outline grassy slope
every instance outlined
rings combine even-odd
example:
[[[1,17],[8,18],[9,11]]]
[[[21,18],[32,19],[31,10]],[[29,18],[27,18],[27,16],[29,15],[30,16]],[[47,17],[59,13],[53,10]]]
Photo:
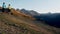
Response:
[[[60,29],[58,28],[53,27],[43,24],[42,23],[37,25],[38,24],[33,23],[33,21],[32,20],[25,17],[20,14],[12,12],[15,14],[13,15],[8,14],[0,13],[0,33],[5,34],[60,34]]]

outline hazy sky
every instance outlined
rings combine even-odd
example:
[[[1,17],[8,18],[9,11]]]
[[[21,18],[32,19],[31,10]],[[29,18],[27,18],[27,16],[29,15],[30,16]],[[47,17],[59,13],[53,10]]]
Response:
[[[21,8],[19,9],[24,8],[28,10],[34,10],[40,13],[48,13],[46,12],[58,13],[60,12],[60,0],[0,0],[0,6],[2,6],[2,3],[5,2],[7,4],[5,5],[11,4],[12,7],[17,8]]]

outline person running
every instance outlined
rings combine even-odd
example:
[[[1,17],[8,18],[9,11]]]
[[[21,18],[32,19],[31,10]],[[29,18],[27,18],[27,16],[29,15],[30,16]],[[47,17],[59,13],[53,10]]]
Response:
[[[6,7],[5,2],[3,2],[2,8],[2,12],[4,12]]]
[[[11,7],[9,3],[8,8],[8,12],[10,12],[11,11]]]

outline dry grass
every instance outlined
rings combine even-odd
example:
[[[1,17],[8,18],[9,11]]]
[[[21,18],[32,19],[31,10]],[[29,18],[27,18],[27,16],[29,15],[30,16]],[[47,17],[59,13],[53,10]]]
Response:
[[[33,17],[22,13],[13,9],[10,11],[16,16],[22,16],[29,19],[35,20],[35,18],[33,18]]]
[[[3,34],[60,34],[60,28],[58,28],[52,27],[44,24],[42,23],[38,25],[40,26],[37,25],[31,20],[27,18],[28,16],[25,15],[20,13],[15,11],[16,10],[12,10],[12,14],[13,13],[15,14],[13,15],[8,14],[0,13],[0,33]],[[23,16],[27,16],[25,17]],[[31,16],[31,18],[32,18],[32,17]]]

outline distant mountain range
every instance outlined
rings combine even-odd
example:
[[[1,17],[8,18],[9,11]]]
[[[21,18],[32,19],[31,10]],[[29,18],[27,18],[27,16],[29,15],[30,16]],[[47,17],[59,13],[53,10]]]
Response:
[[[35,16],[33,17],[37,18],[38,21],[42,20],[40,21],[45,21],[45,23],[51,25],[52,26],[59,27],[60,29],[60,13],[54,13],[52,14],[40,14],[40,16]]]
[[[27,15],[34,16],[32,17],[36,18],[37,21],[43,21],[47,24],[52,25],[50,26],[60,27],[60,13],[52,13],[40,14],[37,12],[33,10],[29,10],[23,9],[19,10],[21,9],[17,9],[17,11],[21,11],[19,12],[26,14]]]
[[[19,10],[21,9],[17,9],[17,11],[19,11],[27,15],[33,16],[40,15],[39,13],[33,10],[29,10],[23,9]]]

